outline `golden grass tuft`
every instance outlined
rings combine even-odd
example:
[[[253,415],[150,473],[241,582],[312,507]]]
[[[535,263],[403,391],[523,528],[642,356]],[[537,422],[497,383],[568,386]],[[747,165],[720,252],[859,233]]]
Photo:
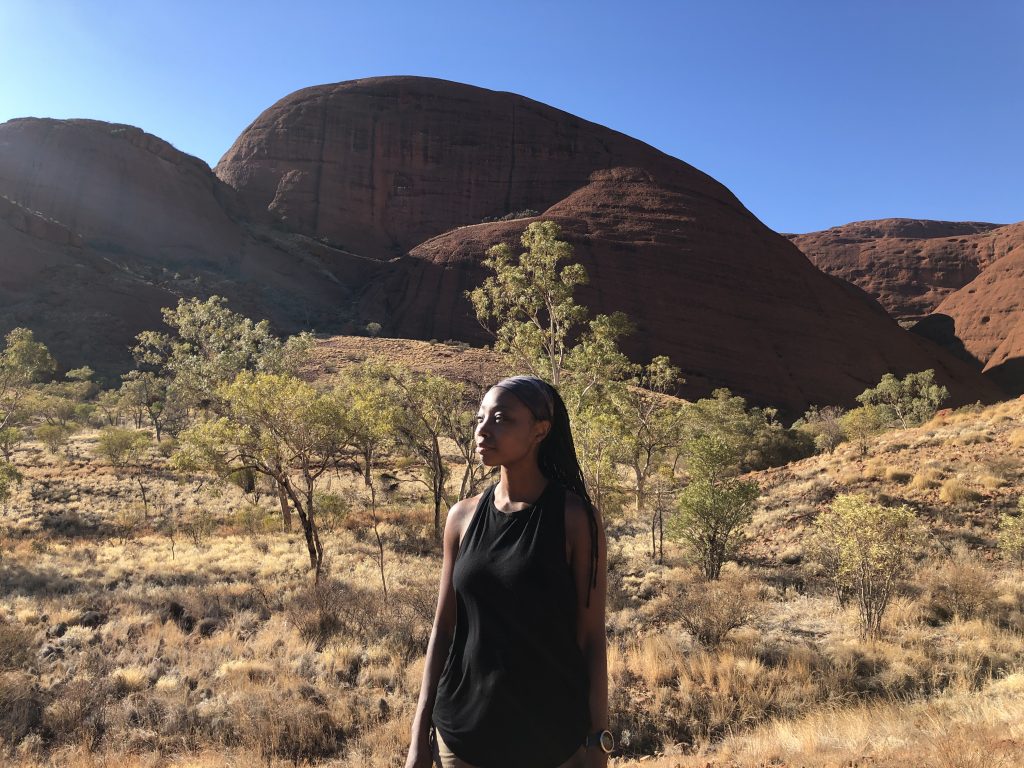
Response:
[[[916,473],[910,483],[909,488],[916,490],[925,490],[937,488],[941,485],[942,477],[942,472],[936,468],[930,467],[925,467]]]
[[[900,484],[905,484],[911,480],[913,476],[913,473],[897,467],[892,467],[890,466],[885,468],[884,473],[884,480]]]
[[[975,502],[980,500],[984,497],[979,492],[972,488],[959,478],[950,478],[943,482],[940,489],[939,496],[940,500],[949,503],[957,504]]]

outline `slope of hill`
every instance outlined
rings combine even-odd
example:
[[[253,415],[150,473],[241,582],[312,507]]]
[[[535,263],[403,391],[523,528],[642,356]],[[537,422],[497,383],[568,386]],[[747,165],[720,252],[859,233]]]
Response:
[[[855,222],[818,232],[786,235],[822,270],[854,283],[876,298],[891,315],[900,320],[916,320],[932,312],[944,298],[977,277],[986,266],[1020,246],[1024,240],[1011,226],[977,222],[953,222],[907,219],[885,219]]]
[[[369,321],[380,322],[389,336],[487,341],[460,292],[482,279],[480,261],[487,246],[500,239],[514,241],[531,216],[541,211],[562,225],[592,277],[579,299],[595,313],[625,309],[641,328],[624,346],[636,360],[667,353],[686,373],[688,398],[724,385],[756,403],[776,405],[792,416],[811,403],[847,402],[886,373],[934,368],[956,403],[998,399],[999,389],[937,346],[900,330],[864,292],[817,271],[793,245],[763,226],[726,188],[702,172],[637,140],[520,96],[429,78],[371,78],[303,89],[277,102],[245,130],[212,173],[202,162],[137,129],[92,121],[16,120],[0,125],[0,192],[21,212],[0,220],[0,331],[18,324],[32,325],[65,367],[88,364],[107,374],[125,369],[130,340],[139,329],[159,327],[158,308],[186,295],[225,294],[236,311],[270,320],[278,331],[358,332]],[[518,220],[482,225],[481,219],[518,215]],[[65,233],[40,226],[43,219],[57,222]]]
[[[359,475],[344,469],[323,475],[317,490],[338,499],[339,508],[319,519],[329,567],[320,587],[312,587],[300,536],[282,530],[274,493],[245,494],[233,484],[213,493],[209,477],[180,474],[153,446],[132,476],[121,475],[96,456],[96,431],[84,430],[57,456],[30,439],[15,449],[14,462],[26,475],[4,513],[0,553],[0,713],[5,765],[144,766],[293,765],[384,768],[404,760],[436,602],[441,553],[432,536],[427,492],[412,463],[384,454],[378,466],[398,479],[396,489],[372,503]],[[612,765],[706,766],[847,765],[902,766],[911,754],[929,765],[969,765],[972,746],[1017,765],[1022,754],[1019,703],[1024,656],[1024,592],[1017,568],[996,561],[993,535],[999,514],[1015,507],[1024,486],[1024,399],[942,413],[921,427],[887,433],[871,440],[864,460],[854,446],[753,475],[763,490],[744,554],[724,570],[725,592],[698,581],[681,547],[667,540],[664,565],[651,561],[647,515],[609,518],[608,645],[610,724],[619,746]],[[806,556],[812,523],[838,491],[862,491],[887,503],[909,503],[929,533],[925,550],[889,608],[882,638],[867,643],[858,637],[856,606],[839,607]],[[473,349],[381,339],[374,352],[420,359],[421,366],[439,370]],[[711,622],[739,608],[744,620],[717,645],[702,644],[679,618],[684,600],[701,610],[688,618]],[[322,344],[324,374],[366,354],[367,345]],[[384,565],[378,566],[377,533],[386,551]],[[953,481],[975,493],[949,495]],[[144,514],[140,488],[144,482],[149,502]]]
[[[250,227],[234,190],[220,182],[203,162],[134,127],[89,120],[57,120],[26,118],[0,124],[0,331],[20,324],[32,327],[66,369],[85,364],[111,376],[130,364],[129,345],[140,330],[160,327],[159,307],[173,305],[180,296],[220,294],[228,297],[236,311],[270,319],[279,330],[293,332],[303,328],[341,331],[349,288],[360,269],[358,260],[303,238]]]

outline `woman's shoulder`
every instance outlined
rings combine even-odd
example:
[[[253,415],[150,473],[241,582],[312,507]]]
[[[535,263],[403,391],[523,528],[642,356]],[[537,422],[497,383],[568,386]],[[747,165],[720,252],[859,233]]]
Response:
[[[589,534],[589,515],[586,502],[582,496],[569,488],[565,486],[565,503],[564,507],[567,532],[572,531]],[[592,506],[596,520],[600,518],[597,508]]]

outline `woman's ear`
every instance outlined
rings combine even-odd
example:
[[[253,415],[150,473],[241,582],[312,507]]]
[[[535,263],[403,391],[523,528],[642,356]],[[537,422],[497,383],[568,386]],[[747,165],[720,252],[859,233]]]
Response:
[[[541,429],[539,433],[538,445],[545,439],[550,432],[552,425],[551,420],[543,419],[545,420],[538,420],[536,424],[541,425]]]

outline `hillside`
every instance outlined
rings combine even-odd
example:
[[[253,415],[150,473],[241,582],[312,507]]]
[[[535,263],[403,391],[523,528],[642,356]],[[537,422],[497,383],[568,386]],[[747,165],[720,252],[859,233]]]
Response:
[[[528,223],[541,215],[559,223],[591,277],[577,297],[593,313],[625,310],[639,326],[623,347],[636,362],[667,353],[685,372],[684,397],[701,397],[722,386],[795,417],[811,403],[846,403],[887,370],[900,374],[931,368],[951,391],[953,404],[1000,399],[1000,388],[930,341],[905,332],[865,293],[816,269],[794,246],[759,222],[729,190],[706,174],[642,142],[523,96],[430,78],[381,77],[304,88],[277,101],[245,129],[214,169],[139,128],[88,120],[16,119],[0,125],[0,332],[29,325],[67,368],[88,364],[112,381],[130,365],[129,347],[138,331],[160,328],[160,308],[190,296],[224,295],[236,311],[269,321],[280,334],[307,328],[321,334],[361,334],[369,322],[381,323],[385,337],[457,340],[479,346],[491,340],[476,323],[463,292],[485,278],[480,263],[487,247],[501,240],[514,243]]]
[[[20,745],[8,758],[11,766],[141,766],[159,758],[163,765],[292,764],[293,757],[328,767],[402,765],[435,603],[441,555],[431,533],[431,506],[413,465],[384,456],[380,468],[398,481],[377,506],[390,599],[383,601],[369,498],[358,475],[344,470],[324,476],[321,491],[338,495],[342,505],[320,519],[329,568],[322,588],[311,589],[302,537],[282,530],[276,497],[262,489],[258,496],[175,472],[154,445],[138,473],[119,474],[96,457],[97,431],[87,428],[56,456],[29,440],[13,456],[27,477],[8,505],[0,549],[0,732]],[[857,445],[750,475],[763,491],[739,561],[726,566],[723,592],[702,585],[676,543],[666,542],[664,565],[651,561],[648,522],[627,513],[606,519],[609,544],[608,638],[611,726],[620,747],[612,764],[754,766],[770,759],[896,767],[908,753],[965,755],[979,740],[1012,762],[1024,755],[1017,731],[998,731],[1020,711],[1013,703],[1024,663],[1024,592],[1017,572],[995,556],[994,535],[998,515],[1015,507],[1024,489],[1023,399],[938,413],[928,424],[872,438],[863,457]],[[908,503],[930,535],[888,615],[882,640],[870,643],[858,639],[855,606],[839,608],[806,552],[813,521],[838,492],[862,491],[886,503]],[[324,377],[369,353],[417,363],[422,369],[463,375],[496,362],[480,351],[442,343],[341,338],[321,341],[313,376]],[[717,647],[701,644],[681,620],[680,610],[704,622],[737,607],[747,616]],[[863,740],[865,727],[892,734],[892,741]],[[936,725],[921,731],[920,717]]]

